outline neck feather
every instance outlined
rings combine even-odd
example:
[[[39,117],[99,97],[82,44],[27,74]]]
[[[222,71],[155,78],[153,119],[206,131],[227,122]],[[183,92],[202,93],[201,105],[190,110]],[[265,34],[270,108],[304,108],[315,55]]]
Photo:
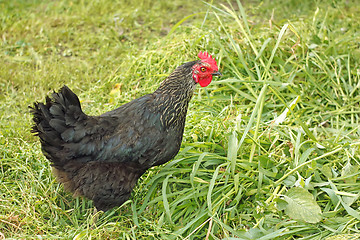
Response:
[[[158,100],[157,103],[161,112],[161,117],[162,121],[165,126],[169,126],[174,124],[179,127],[184,127],[188,105],[193,95],[193,93],[196,87],[196,84],[192,77],[193,71],[192,66],[198,62],[197,60],[193,62],[185,63],[179,67],[172,73],[162,82],[160,86],[154,93],[157,97]]]

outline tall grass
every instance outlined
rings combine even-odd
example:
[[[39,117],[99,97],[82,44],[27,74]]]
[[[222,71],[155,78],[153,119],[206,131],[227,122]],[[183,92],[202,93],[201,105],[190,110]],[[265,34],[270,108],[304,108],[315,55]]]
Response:
[[[230,2],[206,2],[180,1],[176,2],[120,1],[99,1],[26,2],[18,1],[0,3],[2,9],[0,29],[2,33],[0,75],[0,134],[1,178],[0,199],[0,238],[28,239],[115,239],[318,239],[355,238],[359,232],[359,131],[359,16],[355,1],[339,1],[330,3],[306,1],[299,7],[294,1]],[[50,170],[50,165],[41,153],[38,140],[29,133],[31,121],[27,108],[33,101],[42,101],[46,94],[66,83],[80,96],[84,111],[89,114],[100,114],[156,89],[159,83],[177,66],[184,62],[193,60],[200,49],[215,55],[224,76],[206,88],[197,90],[190,105],[181,152],[169,163],[149,170],[140,180],[130,200],[120,207],[107,212],[93,214],[93,204],[86,199],[74,198],[55,182]]]

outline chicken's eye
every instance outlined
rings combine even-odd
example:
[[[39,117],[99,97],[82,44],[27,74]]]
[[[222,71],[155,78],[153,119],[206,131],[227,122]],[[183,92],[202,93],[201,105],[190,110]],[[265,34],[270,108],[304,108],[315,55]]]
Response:
[[[204,67],[202,67],[200,68],[201,72],[205,72],[206,70],[206,68]]]

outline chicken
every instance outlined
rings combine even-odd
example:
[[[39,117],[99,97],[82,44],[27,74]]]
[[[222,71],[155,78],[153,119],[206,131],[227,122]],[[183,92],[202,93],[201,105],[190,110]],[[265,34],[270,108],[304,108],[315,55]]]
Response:
[[[137,181],[144,172],[151,167],[163,164],[175,157],[179,150],[181,145],[188,106],[198,82],[202,88],[209,85],[213,77],[221,74],[214,58],[206,52],[200,52],[198,56],[200,60],[188,62],[178,67],[163,81],[155,92],[143,96],[99,116],[88,116],[82,111],[78,97],[65,85],[58,92],[54,92],[51,98],[46,96],[46,103],[35,102],[30,111],[33,115],[34,125],[31,132],[39,136],[43,154],[52,164],[53,172],[59,182],[63,185],[65,190],[72,192],[75,196],[83,196],[92,200],[97,210],[106,211],[114,207],[122,205],[130,196]]]

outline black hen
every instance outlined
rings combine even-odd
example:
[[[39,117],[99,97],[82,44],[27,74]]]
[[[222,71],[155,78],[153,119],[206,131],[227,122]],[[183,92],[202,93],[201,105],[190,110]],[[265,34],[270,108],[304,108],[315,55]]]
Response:
[[[172,159],[179,151],[182,139],[188,105],[197,83],[206,87],[211,81],[213,75],[219,75],[218,68],[215,60],[206,53],[199,52],[200,60],[186,63],[178,67],[169,77],[165,79],[154,93],[148,94],[123,105],[116,109],[98,116],[88,116],[82,111],[78,97],[66,86],[62,87],[59,92],[53,92],[52,98],[46,97],[46,103],[35,103],[31,108],[34,124],[32,132],[39,136],[43,153],[52,163],[54,173],[58,181],[64,185],[65,190],[73,192],[75,196],[84,196],[92,200],[97,209],[105,211],[122,204],[128,199],[139,177],[150,167],[162,164]]]

